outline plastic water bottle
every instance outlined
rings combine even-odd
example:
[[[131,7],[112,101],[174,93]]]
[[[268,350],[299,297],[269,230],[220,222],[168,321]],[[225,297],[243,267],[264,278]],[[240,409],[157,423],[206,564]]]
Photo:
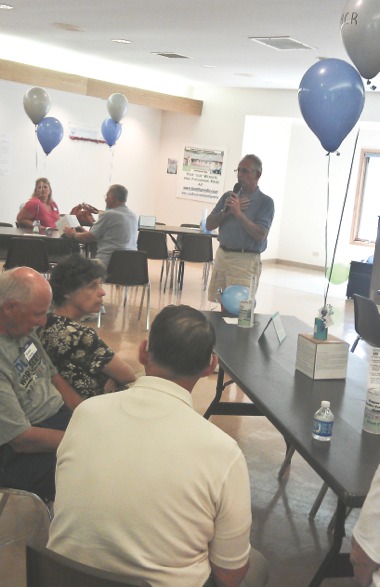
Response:
[[[39,233],[40,231],[40,222],[39,220],[35,220],[33,223],[33,232],[35,233]]]
[[[321,406],[318,411],[314,414],[313,425],[313,438],[320,441],[327,442],[331,440],[332,432],[334,421],[334,416],[330,408],[330,401],[322,401]]]

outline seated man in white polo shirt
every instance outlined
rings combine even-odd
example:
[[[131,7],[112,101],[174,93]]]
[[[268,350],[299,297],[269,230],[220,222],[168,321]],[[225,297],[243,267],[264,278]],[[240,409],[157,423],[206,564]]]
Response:
[[[250,548],[251,502],[247,464],[235,440],[193,410],[191,392],[197,381],[213,372],[217,359],[213,352],[215,331],[202,313],[187,305],[165,307],[153,321],[149,339],[140,344],[139,357],[147,372],[131,388],[117,393],[91,398],[76,410],[58,451],[55,514],[47,547],[70,558],[105,570],[145,579],[154,587],[201,587],[206,584],[221,587],[262,587],[267,581],[267,566],[264,557]]]

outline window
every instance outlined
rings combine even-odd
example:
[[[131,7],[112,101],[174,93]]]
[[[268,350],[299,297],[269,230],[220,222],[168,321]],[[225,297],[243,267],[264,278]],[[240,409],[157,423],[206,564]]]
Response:
[[[355,202],[351,235],[351,244],[360,244],[373,246],[376,242],[378,219],[380,212],[380,150],[376,150],[362,149],[360,157],[360,164],[358,181]]]

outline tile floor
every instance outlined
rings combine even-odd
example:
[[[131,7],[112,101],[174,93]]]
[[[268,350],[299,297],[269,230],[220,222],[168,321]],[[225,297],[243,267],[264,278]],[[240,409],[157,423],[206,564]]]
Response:
[[[335,495],[329,490],[315,519],[309,520],[308,513],[321,486],[321,480],[296,453],[289,472],[281,482],[276,478],[283,458],[285,446],[282,437],[264,417],[218,417],[211,418],[215,424],[237,439],[247,459],[251,478],[253,515],[252,544],[264,553],[269,560],[271,571],[269,587],[307,587],[326,551],[329,541],[327,528],[335,507]],[[264,265],[257,300],[256,312],[295,315],[312,326],[316,312],[324,301],[324,282],[323,273],[268,263]],[[137,358],[137,344],[146,336],[144,314],[137,322],[137,313],[141,289],[132,292],[127,310],[123,312],[120,291],[107,285],[107,295],[105,299],[106,314],[102,318],[100,334],[114,350],[126,356],[137,370],[141,370]],[[198,264],[186,264],[183,292],[178,295],[170,290],[164,294],[159,292],[159,276],[161,265],[160,261],[150,261],[151,287],[151,318],[164,306],[170,303],[186,303],[203,310],[215,309],[201,288],[202,267]],[[8,535],[7,521],[0,521],[0,587],[25,587],[24,562],[20,545],[28,533],[19,521],[12,537]],[[330,332],[352,343],[355,338],[352,301],[345,298],[346,284],[330,286],[328,301],[335,309],[335,323]],[[193,392],[195,408],[202,414],[213,396],[216,382],[216,374],[199,382]],[[355,585],[351,579],[332,579],[323,581],[323,587],[349,587]],[[360,341],[356,353],[366,358],[368,354],[366,345]],[[243,395],[234,384],[228,392],[228,396],[238,398]],[[347,525],[348,535],[358,514],[354,511],[349,516]],[[20,519],[20,511],[12,513]],[[12,516],[7,515],[8,525]],[[346,549],[350,545],[347,538]]]

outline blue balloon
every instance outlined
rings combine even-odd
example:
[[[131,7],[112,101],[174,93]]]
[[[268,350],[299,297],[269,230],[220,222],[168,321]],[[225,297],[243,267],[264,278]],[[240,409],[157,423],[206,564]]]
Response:
[[[45,117],[38,123],[37,128],[37,136],[40,143],[46,155],[47,155],[61,142],[64,133],[62,123],[61,125],[60,121],[53,117]]]
[[[222,305],[228,312],[234,316],[238,316],[239,312],[240,302],[246,300],[250,299],[250,291],[248,287],[241,285],[233,285],[227,287],[222,293],[221,297]]]
[[[299,86],[298,97],[301,112],[307,124],[319,139],[324,149],[328,152],[333,152],[337,150],[344,139],[356,124],[364,107],[365,91],[361,77],[358,71],[348,63],[339,59],[324,59],[310,67],[303,77]]]
[[[114,145],[120,136],[122,131],[122,126],[120,123],[116,122],[110,117],[103,121],[101,126],[101,130],[103,137],[108,145],[111,147]]]

